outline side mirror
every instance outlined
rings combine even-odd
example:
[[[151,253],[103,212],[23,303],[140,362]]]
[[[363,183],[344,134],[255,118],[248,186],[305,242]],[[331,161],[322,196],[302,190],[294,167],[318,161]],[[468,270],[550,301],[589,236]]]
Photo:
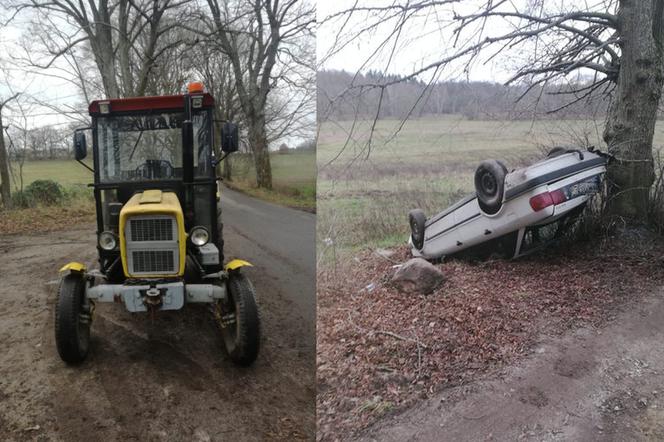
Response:
[[[223,124],[221,132],[221,150],[225,153],[230,154],[230,153],[238,151],[239,147],[238,127],[235,123],[227,122]]]
[[[83,160],[87,154],[87,143],[85,133],[78,131],[74,133],[74,148],[75,160],[79,161]]]

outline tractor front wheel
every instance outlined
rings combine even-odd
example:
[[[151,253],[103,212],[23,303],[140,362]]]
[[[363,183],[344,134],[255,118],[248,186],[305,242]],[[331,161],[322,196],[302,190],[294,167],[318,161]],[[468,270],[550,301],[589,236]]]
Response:
[[[249,366],[257,359],[260,343],[260,319],[253,286],[247,277],[236,270],[230,272],[227,282],[228,296],[227,308],[223,309],[224,314],[220,325],[225,347],[232,361],[240,366]]]
[[[58,352],[62,360],[68,364],[77,364],[83,362],[88,353],[90,337],[91,313],[85,298],[85,278],[81,275],[72,273],[62,278],[57,295],[55,313],[55,339]]]

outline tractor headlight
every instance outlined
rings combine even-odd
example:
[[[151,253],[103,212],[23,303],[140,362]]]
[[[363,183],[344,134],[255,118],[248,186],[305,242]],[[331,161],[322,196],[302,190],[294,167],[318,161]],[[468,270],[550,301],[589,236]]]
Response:
[[[98,243],[100,247],[104,250],[109,251],[115,249],[117,245],[116,237],[114,233],[108,231],[104,231],[99,235],[98,239]]]
[[[210,238],[208,230],[204,227],[198,226],[193,228],[190,232],[189,236],[192,243],[193,244],[200,247],[208,243]]]

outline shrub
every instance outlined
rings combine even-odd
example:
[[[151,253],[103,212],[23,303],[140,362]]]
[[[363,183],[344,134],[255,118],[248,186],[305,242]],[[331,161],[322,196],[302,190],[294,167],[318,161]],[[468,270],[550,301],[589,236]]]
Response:
[[[63,197],[65,201],[79,200],[94,201],[92,189],[86,185],[75,184],[63,188]]]
[[[24,191],[17,191],[11,194],[11,198],[12,202],[12,206],[16,208],[30,208],[35,206],[35,203],[31,195]]]
[[[64,192],[62,186],[53,180],[36,180],[28,185],[23,192],[35,203],[38,203],[49,206],[59,204],[64,200]]]

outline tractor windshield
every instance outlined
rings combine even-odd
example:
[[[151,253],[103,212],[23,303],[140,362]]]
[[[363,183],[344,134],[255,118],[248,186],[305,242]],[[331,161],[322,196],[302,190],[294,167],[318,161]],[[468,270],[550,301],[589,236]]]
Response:
[[[97,141],[101,182],[115,182],[181,179],[183,175],[182,164],[182,127],[184,113],[170,113],[144,115],[127,115],[123,116],[113,115],[99,117],[97,121]],[[209,176],[212,170],[210,162],[211,136],[208,112],[202,111],[193,115],[194,139],[194,164],[196,176]]]

